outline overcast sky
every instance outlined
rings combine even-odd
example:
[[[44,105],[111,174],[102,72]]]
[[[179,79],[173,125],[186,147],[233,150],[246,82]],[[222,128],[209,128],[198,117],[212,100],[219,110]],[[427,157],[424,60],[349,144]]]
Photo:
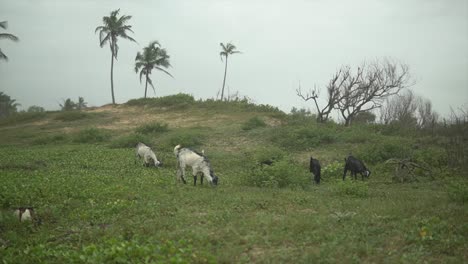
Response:
[[[242,53],[230,57],[226,85],[230,91],[252,98],[254,102],[274,105],[287,112],[294,106],[314,109],[311,103],[303,103],[294,91],[300,82],[304,90],[316,85],[323,88],[341,65],[348,64],[355,68],[362,62],[382,58],[392,58],[408,64],[416,84],[412,88],[418,94],[430,99],[439,113],[447,115],[450,106],[455,108],[468,103],[468,0],[280,0],[141,0],[129,1],[107,0],[0,0],[0,21],[8,21],[9,27],[6,32],[14,34],[21,39],[18,43],[0,39],[0,48],[9,58],[8,62],[0,61],[0,89],[22,104],[22,109],[36,104],[50,110],[58,109],[58,103],[67,98],[75,100],[81,95],[92,107],[111,103],[110,82],[110,48],[99,48],[99,36],[93,31],[111,11],[120,8],[122,14],[134,16],[130,21],[137,44],[119,39],[120,50],[114,68],[115,99],[119,104],[144,95],[144,87],[134,69],[135,54],[153,40],[158,40],[168,52],[172,66],[169,70],[175,79],[156,71],[152,75],[157,97],[183,92],[203,99],[215,97],[222,84],[224,65],[219,56],[221,42],[233,42]],[[147,94],[155,96],[151,89]]]

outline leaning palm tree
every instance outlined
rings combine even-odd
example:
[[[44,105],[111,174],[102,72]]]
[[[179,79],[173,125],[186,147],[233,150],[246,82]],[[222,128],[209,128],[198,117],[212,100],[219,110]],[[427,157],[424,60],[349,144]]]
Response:
[[[152,81],[150,77],[152,70],[155,69],[163,72],[167,74],[172,77],[170,73],[162,68],[168,68],[171,66],[169,60],[170,57],[167,53],[165,49],[160,48],[160,44],[156,41],[152,41],[148,46],[144,48],[142,53],[138,52],[135,59],[135,71],[137,74],[140,70],[140,83],[142,80],[142,76],[145,75],[145,88],[144,99],[147,95],[147,88],[149,83],[155,93],[155,89]]]
[[[223,83],[221,95],[221,101],[223,100],[224,94],[224,90],[226,78],[227,69],[228,57],[229,55],[237,53],[240,53],[240,51],[236,51],[236,46],[231,43],[227,43],[226,45],[222,43],[220,43],[222,50],[220,53],[221,60],[223,60],[223,55],[225,58],[225,69]]]
[[[12,34],[6,33],[0,33],[0,39],[8,39],[16,42],[19,41],[19,38]],[[0,50],[0,60],[3,60],[8,61],[8,57],[3,53],[1,49]],[[7,21],[3,21],[1,22],[0,23],[0,28],[5,29],[7,29],[8,25]]]
[[[108,42],[110,47],[111,53],[111,85],[112,103],[115,104],[114,88],[113,83],[113,71],[114,57],[117,61],[118,50],[119,48],[117,44],[117,41],[119,37],[130,40],[130,41],[137,42],[132,37],[128,36],[128,31],[134,33],[131,29],[132,25],[125,25],[130,20],[132,16],[121,15],[121,17],[117,17],[119,13],[120,9],[118,9],[111,12],[110,16],[103,16],[103,25],[99,26],[95,29],[95,33],[99,31],[100,43],[101,49]]]

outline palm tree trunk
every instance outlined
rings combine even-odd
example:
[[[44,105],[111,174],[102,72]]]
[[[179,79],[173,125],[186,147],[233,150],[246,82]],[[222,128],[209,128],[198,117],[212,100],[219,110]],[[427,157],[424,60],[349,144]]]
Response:
[[[221,101],[223,101],[224,93],[225,83],[227,70],[228,56],[226,56],[225,66],[225,70],[223,82],[221,97]]]
[[[144,74],[146,75],[146,79],[145,88],[144,98],[146,98],[147,94],[147,90],[148,80],[148,74]]]
[[[114,59],[114,55],[111,49],[111,73],[110,71],[111,77],[111,88],[112,100],[112,104],[116,105],[115,104],[114,90],[113,79],[113,69]]]

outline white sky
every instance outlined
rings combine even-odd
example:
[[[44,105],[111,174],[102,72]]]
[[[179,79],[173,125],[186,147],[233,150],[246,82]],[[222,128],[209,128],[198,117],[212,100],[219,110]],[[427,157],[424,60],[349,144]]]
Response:
[[[271,104],[287,112],[294,106],[314,109],[311,102],[305,103],[295,94],[299,81],[304,90],[316,85],[323,88],[341,65],[346,64],[357,67],[361,62],[388,57],[407,63],[415,80],[414,91],[432,101],[436,110],[443,115],[449,114],[450,106],[455,108],[468,103],[468,0],[356,0],[197,0],[138,0],[132,1],[106,0],[0,0],[0,21],[8,20],[9,27],[6,32],[14,34],[21,39],[18,43],[0,39],[0,48],[9,58],[8,62],[0,61],[0,89],[22,104],[22,109],[36,104],[50,110],[59,109],[58,103],[67,98],[75,100],[81,95],[92,107],[111,103],[110,84],[110,51],[108,47],[99,48],[99,35],[93,31],[111,11],[120,8],[122,14],[134,16],[130,21],[138,44],[120,39],[118,59],[114,66],[114,83],[117,104],[143,96],[144,88],[134,70],[134,60],[136,53],[153,40],[158,40],[168,52],[173,67],[169,69],[174,79],[160,72],[153,72],[152,78],[156,88],[156,97],[184,92],[203,99],[215,97],[222,84],[224,65],[219,56],[221,42],[233,42],[242,53],[230,57],[226,85],[232,93],[236,91],[251,98],[257,103]],[[155,96],[150,89],[148,95]]]

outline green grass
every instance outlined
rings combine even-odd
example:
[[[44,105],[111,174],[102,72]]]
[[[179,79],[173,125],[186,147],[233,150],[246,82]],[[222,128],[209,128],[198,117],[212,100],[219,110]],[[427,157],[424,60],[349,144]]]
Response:
[[[186,104],[190,111],[160,109],[157,121],[171,129],[143,134],[134,132],[145,127],[146,120],[126,125],[128,121],[139,118],[141,113],[152,113],[157,106],[145,108],[153,100],[138,99],[131,107],[140,107],[138,116],[130,116],[125,105],[100,114],[88,113],[93,117],[69,121],[56,120],[56,112],[39,117],[43,124],[8,122],[0,127],[0,258],[3,263],[296,263],[462,263],[468,260],[467,181],[460,170],[447,168],[447,158],[442,147],[431,140],[377,133],[377,127],[369,126],[345,128],[334,123],[318,124],[311,118],[287,117],[250,106],[246,103],[233,103],[222,111],[221,102],[200,102],[181,96],[162,99],[157,104]],[[176,163],[172,148],[177,144],[205,151],[219,180],[219,187],[195,186],[188,168],[187,186],[175,181]],[[382,162],[389,156],[404,157],[409,154],[415,161],[435,164],[432,177],[419,177],[417,182],[398,184],[392,182],[393,169]],[[350,152],[363,159],[373,173],[368,181],[342,181],[344,157]],[[142,140],[156,149],[157,156],[165,165],[160,168],[148,168],[135,161],[134,144]],[[13,216],[12,209],[23,206],[33,206],[41,223],[20,222]],[[312,155],[322,163],[322,181],[320,185],[313,184],[308,169],[308,159]],[[256,118],[266,123],[244,131],[243,126]],[[275,161],[271,166],[259,164],[266,160]],[[123,114],[115,114],[118,109],[123,109]],[[228,112],[229,107],[240,111]],[[101,124],[111,125],[102,129]]]

